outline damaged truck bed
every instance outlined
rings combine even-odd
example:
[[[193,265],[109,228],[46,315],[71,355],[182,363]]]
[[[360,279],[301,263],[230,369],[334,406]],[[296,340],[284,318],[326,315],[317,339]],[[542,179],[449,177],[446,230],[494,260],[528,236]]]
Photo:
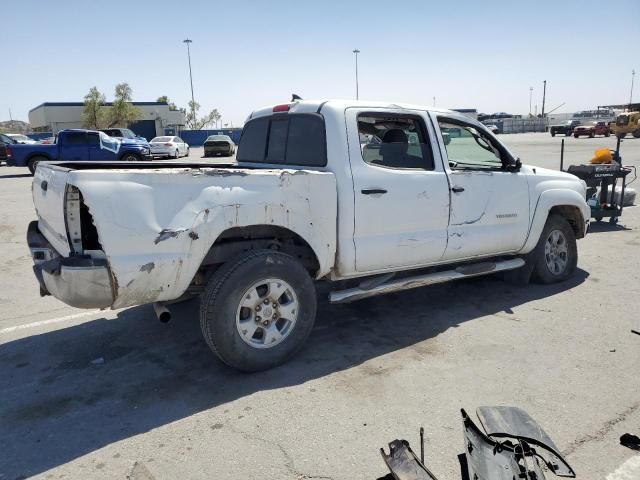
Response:
[[[573,175],[523,165],[485,126],[458,113],[418,106],[333,100],[329,101],[298,101],[257,110],[247,120],[237,152],[237,165],[221,167],[205,163],[113,163],[91,162],[39,163],[31,188],[38,219],[29,226],[28,238],[42,295],[50,294],[70,305],[83,308],[116,308],[153,303],[161,321],[171,317],[167,304],[197,295],[201,300],[200,322],[206,343],[226,363],[241,370],[260,370],[282,363],[299,349],[313,327],[316,308],[315,280],[332,282],[331,302],[347,302],[411,288],[501,272],[522,284],[534,277],[545,284],[564,280],[574,273],[578,259],[576,241],[587,233],[589,215],[584,184]]]

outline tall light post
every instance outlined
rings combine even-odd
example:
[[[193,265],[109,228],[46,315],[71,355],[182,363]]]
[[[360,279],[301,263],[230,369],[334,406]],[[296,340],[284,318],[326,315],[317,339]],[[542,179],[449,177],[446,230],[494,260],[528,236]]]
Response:
[[[533,87],[530,87],[530,91],[529,108],[529,115],[531,118],[532,110],[532,97]]]
[[[631,109],[632,100],[633,96],[634,81],[635,73],[636,73],[634,69],[632,69],[632,75],[631,84],[630,97],[629,104],[630,104],[629,108]]]
[[[354,49],[353,52],[355,56],[355,69],[356,89],[356,98],[358,101],[359,97],[358,74],[358,54],[361,52],[357,49]]]
[[[192,104],[192,116],[194,122],[195,120],[195,104],[193,88],[192,73],[190,57],[190,45],[193,41],[189,39],[186,39],[182,41],[187,45],[188,55],[188,63],[189,67],[190,83],[191,88]]]

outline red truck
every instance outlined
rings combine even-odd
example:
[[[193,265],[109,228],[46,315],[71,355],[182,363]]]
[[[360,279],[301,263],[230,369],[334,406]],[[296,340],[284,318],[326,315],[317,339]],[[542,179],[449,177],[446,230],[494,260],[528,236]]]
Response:
[[[611,133],[610,129],[607,123],[603,121],[598,121],[588,125],[580,125],[575,127],[573,131],[574,137],[577,138],[584,135],[592,138],[598,135],[602,135],[606,137],[609,137]]]

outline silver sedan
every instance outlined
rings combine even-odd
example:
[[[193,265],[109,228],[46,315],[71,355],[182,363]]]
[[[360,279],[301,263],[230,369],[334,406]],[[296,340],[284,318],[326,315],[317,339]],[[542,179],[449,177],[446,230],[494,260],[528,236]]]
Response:
[[[160,136],[152,139],[149,143],[152,156],[157,157],[177,158],[189,155],[189,145],[183,141],[179,136]]]

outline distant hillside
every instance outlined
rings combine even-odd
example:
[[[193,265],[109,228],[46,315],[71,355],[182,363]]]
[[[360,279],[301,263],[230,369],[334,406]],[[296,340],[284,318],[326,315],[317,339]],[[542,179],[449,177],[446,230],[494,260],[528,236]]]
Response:
[[[4,121],[0,122],[0,132],[13,133],[25,133],[30,132],[30,125],[25,122],[17,120],[11,121]]]

